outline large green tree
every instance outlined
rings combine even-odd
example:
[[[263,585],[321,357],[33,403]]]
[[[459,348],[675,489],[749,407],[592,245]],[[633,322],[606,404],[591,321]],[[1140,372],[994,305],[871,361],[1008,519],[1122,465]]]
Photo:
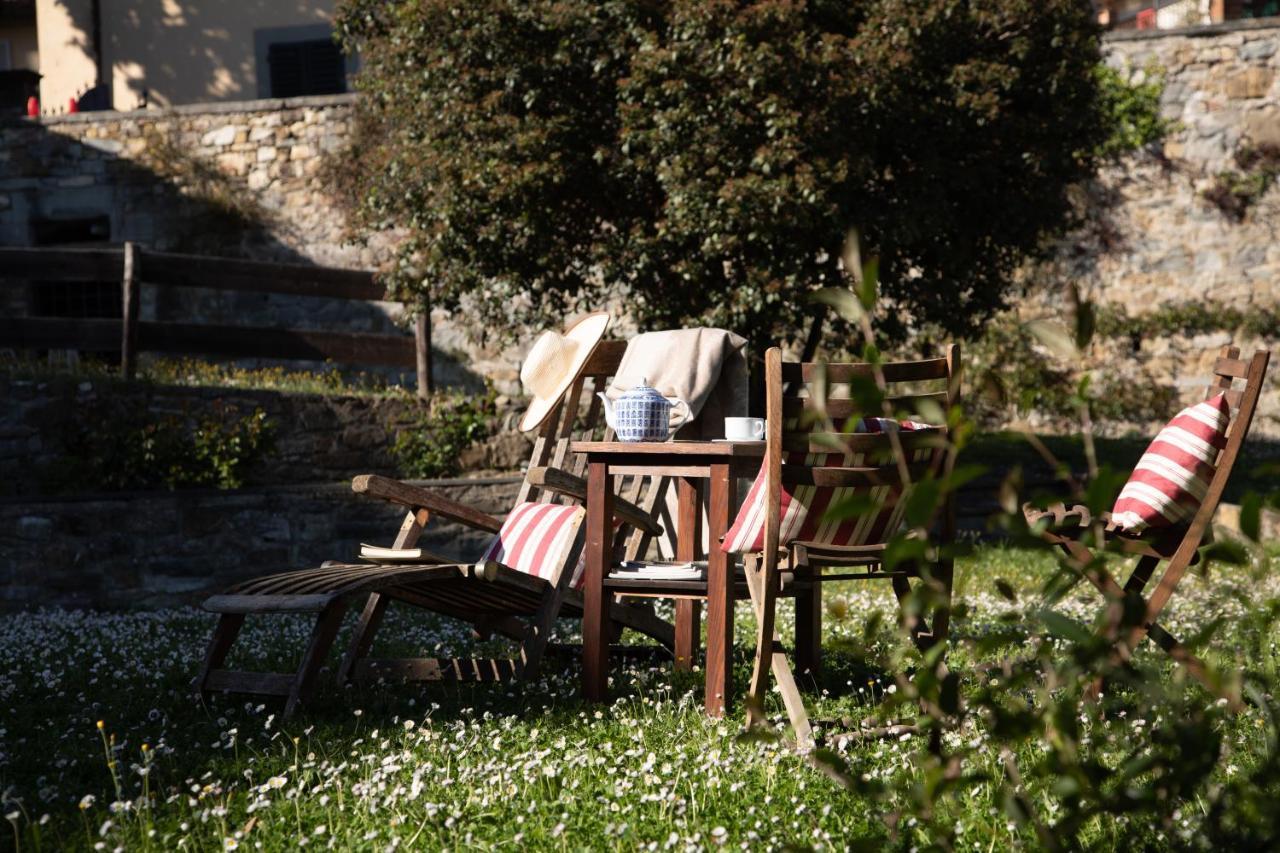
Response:
[[[479,326],[550,320],[578,301],[593,305],[607,288],[623,288],[642,325],[708,322],[729,326],[759,343],[798,334],[811,290],[839,282],[841,249],[852,228],[881,259],[882,328],[889,333],[929,322],[956,334],[971,331],[1003,303],[1017,267],[1070,222],[1067,188],[1094,172],[1094,154],[1110,133],[1098,92],[1099,38],[1084,0],[612,0],[345,0],[338,15],[343,39],[362,59],[357,140],[347,170],[360,228],[398,228],[405,234],[394,279],[403,289],[428,288],[437,304],[474,311]]]

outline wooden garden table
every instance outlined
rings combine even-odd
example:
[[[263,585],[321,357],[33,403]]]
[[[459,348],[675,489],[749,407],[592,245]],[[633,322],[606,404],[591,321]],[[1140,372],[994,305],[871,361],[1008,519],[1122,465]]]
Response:
[[[709,716],[723,716],[730,699],[734,590],[732,559],[718,545],[730,522],[729,515],[736,502],[736,479],[741,476],[754,477],[765,452],[764,442],[667,441],[663,442],[576,441],[571,444],[571,452],[584,454],[588,462],[585,600],[583,626],[583,694],[588,701],[606,701],[608,692],[609,650],[612,624],[606,603],[617,593],[676,598],[676,666],[688,667],[697,644],[697,601],[707,599],[706,687],[705,708]],[[613,522],[613,475],[668,475],[676,480],[678,504],[677,561],[695,560],[700,543],[698,494],[705,492],[709,543],[707,582],[609,579]],[[698,480],[707,480],[705,491],[698,488]]]

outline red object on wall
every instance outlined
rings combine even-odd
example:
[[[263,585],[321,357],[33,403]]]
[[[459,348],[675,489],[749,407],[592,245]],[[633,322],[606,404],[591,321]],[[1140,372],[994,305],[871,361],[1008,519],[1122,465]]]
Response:
[[[1155,8],[1140,10],[1136,17],[1137,29],[1142,30],[1157,29],[1157,17]]]
[[[79,113],[79,104],[77,99],[73,97],[69,100],[68,113]]]
[[[29,117],[38,117],[40,113],[38,100],[35,96],[31,96],[27,99],[26,110],[26,115]]]

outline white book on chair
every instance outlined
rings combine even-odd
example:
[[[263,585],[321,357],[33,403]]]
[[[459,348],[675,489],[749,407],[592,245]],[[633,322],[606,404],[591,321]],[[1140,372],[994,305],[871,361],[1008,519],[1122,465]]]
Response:
[[[701,580],[705,578],[706,562],[663,563],[643,561],[624,561],[609,575],[614,578],[624,579],[667,580]]]

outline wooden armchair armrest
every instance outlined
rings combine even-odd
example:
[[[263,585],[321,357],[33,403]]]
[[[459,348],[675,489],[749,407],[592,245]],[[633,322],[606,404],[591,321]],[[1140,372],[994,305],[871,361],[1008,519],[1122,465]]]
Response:
[[[1102,511],[1095,520],[1087,506],[1077,505],[1068,508],[1061,502],[1042,510],[1028,504],[1023,505],[1023,513],[1028,523],[1033,524],[1043,519],[1048,519],[1050,525],[1043,535],[1048,541],[1057,542],[1069,538],[1058,532],[1068,528],[1089,528],[1096,520],[1103,525],[1104,538],[1109,545],[1124,553],[1168,559],[1177,549],[1186,530],[1185,525],[1148,530],[1140,533],[1132,533],[1120,528],[1113,519],[1110,511]],[[1198,554],[1193,560],[1192,566],[1200,560]]]
[[[832,567],[877,565],[884,560],[885,544],[877,544],[854,546],[841,546],[815,542],[797,541],[790,544],[792,558],[791,563],[793,567],[817,566]]]
[[[526,477],[530,483],[558,493],[568,495],[584,502],[586,498],[586,481],[582,478],[553,467],[535,467],[528,470]],[[664,530],[651,515],[635,504],[615,495],[614,500],[614,517],[654,536],[661,536]]]
[[[501,530],[501,522],[489,514],[450,500],[428,490],[389,478],[377,475],[359,475],[352,480],[353,491],[399,504],[412,509],[424,509],[431,513],[479,530],[495,533]]]

